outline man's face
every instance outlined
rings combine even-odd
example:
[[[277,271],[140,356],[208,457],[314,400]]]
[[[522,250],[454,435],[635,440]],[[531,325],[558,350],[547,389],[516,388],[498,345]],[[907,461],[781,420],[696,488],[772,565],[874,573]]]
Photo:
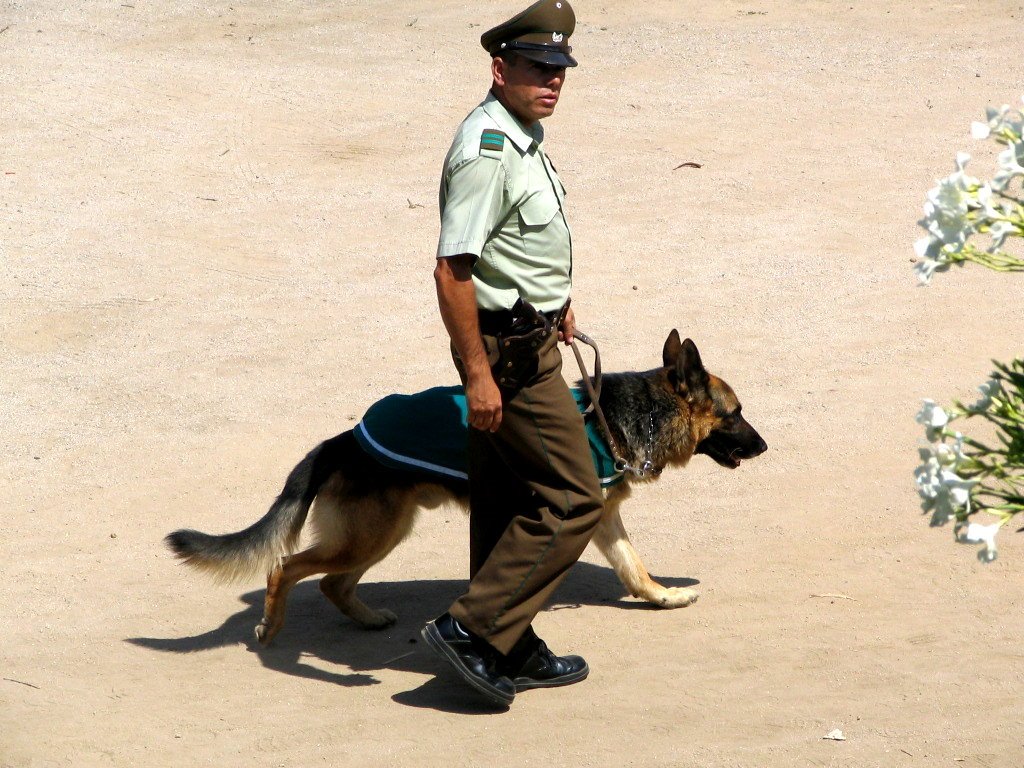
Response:
[[[565,76],[565,68],[540,63],[518,55],[510,62],[498,58],[492,59],[492,76],[508,108],[525,127],[530,127],[536,122],[551,115],[554,111]]]

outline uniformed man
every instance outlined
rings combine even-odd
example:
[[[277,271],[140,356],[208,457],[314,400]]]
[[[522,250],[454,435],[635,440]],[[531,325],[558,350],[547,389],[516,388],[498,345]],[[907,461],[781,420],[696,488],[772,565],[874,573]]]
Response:
[[[569,305],[573,247],[564,209],[565,191],[544,149],[541,120],[554,112],[568,67],[576,67],[569,43],[576,19],[567,0],[539,0],[521,13],[481,35],[481,44],[491,56],[492,87],[486,99],[461,124],[446,158],[440,189],[441,230],[434,273],[441,315],[452,340],[452,352],[466,391],[470,426],[470,583],[467,593],[422,631],[425,639],[469,683],[494,701],[508,705],[521,690],[570,684],[584,679],[590,670],[582,657],[554,655],[532,630],[532,620],[586,546],[602,513],[602,494],[588,448],[582,417],[561,375],[560,339],[567,344],[573,340],[574,317]]]

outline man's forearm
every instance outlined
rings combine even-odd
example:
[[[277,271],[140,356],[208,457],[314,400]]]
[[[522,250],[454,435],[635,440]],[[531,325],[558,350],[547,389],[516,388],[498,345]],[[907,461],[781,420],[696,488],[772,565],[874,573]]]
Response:
[[[480,333],[478,312],[474,285],[472,281],[472,256],[467,255],[439,259],[434,273],[440,311],[442,319],[462,362],[466,377],[466,395],[468,424],[477,429],[492,432],[497,431],[502,421],[502,404],[501,395],[490,369]]]
[[[490,370],[481,337],[474,285],[471,278],[471,269],[465,261],[440,259],[435,270],[435,280],[441,317],[469,377],[476,377],[486,372],[490,376]]]

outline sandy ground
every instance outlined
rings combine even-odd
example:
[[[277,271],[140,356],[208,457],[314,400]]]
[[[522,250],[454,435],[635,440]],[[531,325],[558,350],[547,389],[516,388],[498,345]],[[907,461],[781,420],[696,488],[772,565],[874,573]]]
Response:
[[[910,265],[923,194],[971,142],[968,126],[987,106],[1019,100],[1021,2],[671,2],[578,4],[577,57],[556,116],[547,121],[548,149],[569,189],[577,266],[574,299],[581,325],[601,342],[606,370],[653,368],[671,327],[697,341],[707,366],[733,384],[771,450],[732,473],[703,458],[635,493],[623,516],[650,569],[668,584],[696,584],[702,599],[688,610],[655,611],[627,597],[598,554],[589,550],[536,625],[555,650],[584,653],[594,670],[584,685],[521,695],[508,713],[494,714],[417,642],[418,630],[465,587],[467,521],[455,511],[425,514],[412,538],[366,577],[363,598],[400,614],[397,626],[378,634],[358,630],[320,596],[313,581],[296,588],[286,628],[267,651],[253,645],[264,585],[215,585],[172,561],[160,538],[175,527],[236,531],[261,515],[295,462],[319,440],[350,427],[377,397],[455,381],[431,285],[439,168],[457,122],[486,94],[487,62],[476,37],[516,9],[506,3],[361,2],[6,2],[0,3],[0,430],[0,480],[6,533],[0,546],[0,766],[938,766],[1024,765],[1023,541],[1005,532],[1000,560],[988,567],[921,516],[911,477],[921,432],[913,418],[921,398],[968,397],[998,359],[1022,353],[1021,282],[968,268],[918,289]],[[838,727],[847,741],[822,739]]]

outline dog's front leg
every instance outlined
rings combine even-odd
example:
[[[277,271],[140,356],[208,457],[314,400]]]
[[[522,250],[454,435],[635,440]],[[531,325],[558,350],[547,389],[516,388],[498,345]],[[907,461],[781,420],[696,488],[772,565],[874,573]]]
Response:
[[[625,495],[619,495],[613,489],[605,501],[604,513],[594,535],[594,541],[630,594],[663,608],[676,608],[688,606],[697,600],[699,594],[691,589],[679,587],[667,588],[652,580],[630,540],[622,522],[618,508]]]

